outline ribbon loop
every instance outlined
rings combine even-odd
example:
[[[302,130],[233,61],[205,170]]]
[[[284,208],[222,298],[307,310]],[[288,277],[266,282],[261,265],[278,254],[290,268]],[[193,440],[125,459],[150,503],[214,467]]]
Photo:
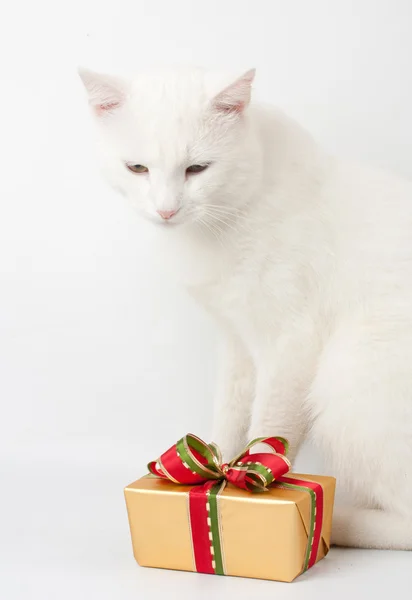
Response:
[[[275,480],[288,472],[291,466],[289,461],[285,456],[288,449],[288,442],[284,438],[278,437],[258,438],[249,443],[242,452],[229,463],[222,463],[220,448],[215,444],[207,444],[202,440],[192,434],[188,434],[166,451],[158,460],[149,463],[148,468],[151,473],[157,476],[177,483],[194,485],[213,480],[225,480],[242,489],[253,491],[265,491]],[[250,452],[258,444],[265,444],[268,448],[268,452]]]

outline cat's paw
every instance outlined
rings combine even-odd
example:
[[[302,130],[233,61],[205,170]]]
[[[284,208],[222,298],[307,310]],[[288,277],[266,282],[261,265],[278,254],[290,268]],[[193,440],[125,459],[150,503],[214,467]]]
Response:
[[[231,442],[224,438],[220,444],[219,441],[219,437],[215,438],[217,439],[213,438],[213,442],[217,445],[221,453],[222,457],[222,462],[227,463],[231,462],[244,448],[246,444],[239,441],[233,441]]]

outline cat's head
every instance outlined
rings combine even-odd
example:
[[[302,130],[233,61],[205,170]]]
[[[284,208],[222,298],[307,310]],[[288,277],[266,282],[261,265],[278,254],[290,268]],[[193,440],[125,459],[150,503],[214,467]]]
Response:
[[[106,173],[111,184],[125,195],[138,211],[156,222],[165,224],[200,223],[213,225],[217,230],[229,225],[250,197],[259,175],[256,140],[247,109],[249,104],[254,71],[249,71],[234,81],[224,83],[217,75],[196,69],[143,75],[130,80],[79,70],[87,91],[99,138],[99,145]]]

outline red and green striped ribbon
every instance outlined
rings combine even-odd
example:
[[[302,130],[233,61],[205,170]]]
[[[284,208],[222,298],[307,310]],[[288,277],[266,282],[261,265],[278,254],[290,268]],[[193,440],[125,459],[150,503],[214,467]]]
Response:
[[[208,482],[200,486],[194,486],[189,493],[188,497],[191,532],[195,567],[197,572],[224,575],[225,573],[223,559],[223,554],[220,523],[220,513],[218,507],[218,501],[219,495],[226,485],[224,480],[217,483],[213,482]]]
[[[192,434],[188,434],[171,447],[156,461],[149,463],[148,468],[151,473],[179,484],[188,484],[193,486],[188,495],[190,523],[195,567],[197,572],[225,575],[219,507],[219,496],[228,481],[239,488],[254,492],[266,491],[271,486],[302,491],[310,495],[310,515],[307,547],[302,571],[311,567],[316,561],[320,541],[323,518],[323,490],[321,485],[315,482],[283,477],[290,469],[290,464],[285,455],[288,449],[288,441],[280,437],[258,438],[250,442],[242,452],[229,463],[222,464],[220,450],[215,444],[208,444]],[[268,452],[250,453],[256,444],[265,444],[268,448]]]
[[[310,495],[310,512],[308,536],[308,542],[306,550],[302,572],[313,566],[316,562],[321,536],[323,520],[323,488],[319,483],[311,481],[297,479],[289,477],[280,477],[274,485],[276,487],[304,492]]]

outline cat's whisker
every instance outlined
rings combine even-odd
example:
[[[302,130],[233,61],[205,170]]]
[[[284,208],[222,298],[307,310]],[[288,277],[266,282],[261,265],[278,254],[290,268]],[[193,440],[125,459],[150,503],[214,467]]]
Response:
[[[215,230],[215,228],[211,226],[212,225],[200,217],[198,220],[198,222],[204,226],[216,239],[217,240],[221,243],[221,239],[220,237]]]
[[[196,227],[201,233],[204,239],[208,239],[207,233],[206,233],[205,229],[204,224],[201,219],[195,219],[194,222],[194,224]]]
[[[215,205],[206,204],[202,206],[205,207],[203,208],[212,210],[217,213],[222,214],[229,215],[234,217],[238,217],[242,216],[242,211],[228,207],[228,208]]]
[[[238,228],[237,230],[231,223],[224,220],[218,216],[210,212],[206,212],[207,215],[213,220],[223,224],[226,228],[227,227],[236,232],[238,232]]]
[[[236,207],[229,206],[218,204],[205,203],[204,206],[210,207],[211,208],[215,208],[219,210],[230,212],[237,212],[240,210]]]
[[[252,230],[251,224],[243,218],[238,218],[233,215],[220,213],[217,214],[213,211],[207,209],[203,206],[205,212],[209,218],[222,222],[226,226],[239,233],[239,228],[246,232]]]
[[[224,217],[225,219],[241,228],[245,231],[250,231],[254,228],[251,227],[250,217],[243,211],[237,208],[231,207],[223,207],[216,205],[206,204],[201,207],[209,213],[216,214],[220,217]]]
[[[220,216],[224,216],[229,218],[236,219],[240,216],[239,214],[232,211],[226,210],[219,207],[215,207],[210,205],[202,205],[202,209],[209,212],[213,214],[216,214]]]
[[[229,220],[232,222],[236,222],[239,220],[237,216],[233,214],[215,211],[214,209],[205,208],[207,209],[203,209],[209,213],[207,214],[215,215]]]
[[[205,221],[205,222],[210,230],[215,233],[215,235],[221,245],[223,249],[227,249],[225,244],[223,240],[223,235],[224,231],[222,227],[221,227],[215,222],[208,220],[210,221]]]

